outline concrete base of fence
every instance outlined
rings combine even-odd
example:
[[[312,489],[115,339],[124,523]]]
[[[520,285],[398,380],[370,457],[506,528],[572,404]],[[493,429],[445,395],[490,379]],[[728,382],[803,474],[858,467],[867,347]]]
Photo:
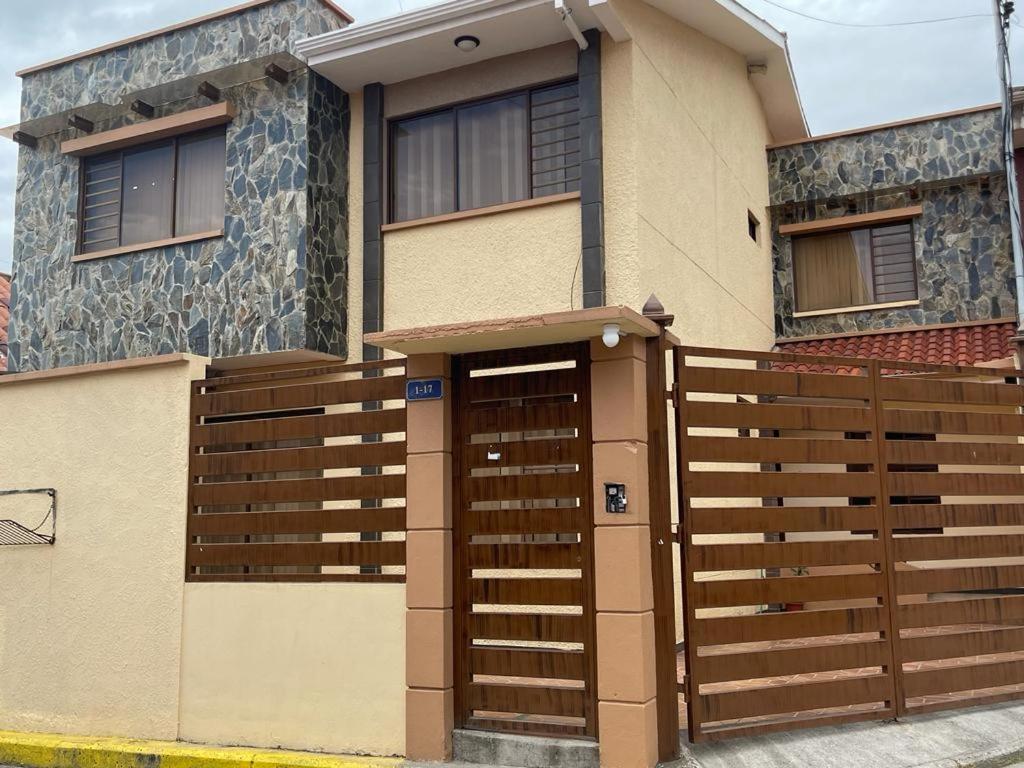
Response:
[[[302,752],[235,747],[217,747],[174,742],[0,731],[0,765],[24,766],[28,768],[394,768],[404,762],[397,758],[370,758]]]

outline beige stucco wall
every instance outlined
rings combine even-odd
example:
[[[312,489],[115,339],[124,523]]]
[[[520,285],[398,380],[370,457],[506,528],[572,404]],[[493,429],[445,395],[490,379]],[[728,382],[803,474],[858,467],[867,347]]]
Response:
[[[168,364],[41,380],[0,382],[0,411],[3,415],[3,440],[0,444],[0,489],[56,487],[58,495],[57,541],[54,546],[0,547],[0,730],[41,731],[170,739],[177,737],[187,471],[189,381],[203,376],[203,361],[195,357]],[[47,507],[38,496],[0,498],[0,517],[36,525]]]
[[[602,44],[607,282],[609,303],[639,306],[654,292],[677,318],[672,330],[687,344],[768,350],[774,341],[770,239],[764,233],[757,244],[748,237],[748,209],[763,223],[767,221],[768,173],[765,145],[771,140],[760,101],[749,80],[744,57],[638,0],[615,0],[615,7],[632,38],[618,45],[605,36]]]
[[[185,590],[181,684],[181,739],[192,741],[292,748],[344,753],[403,754],[405,730],[405,584],[364,583],[276,583],[236,584],[192,583]]]

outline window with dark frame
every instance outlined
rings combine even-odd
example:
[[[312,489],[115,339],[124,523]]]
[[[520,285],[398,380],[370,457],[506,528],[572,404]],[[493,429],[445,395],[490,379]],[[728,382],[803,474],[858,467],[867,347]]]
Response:
[[[222,230],[225,206],[226,133],[224,128],[217,128],[83,159],[79,246],[78,253],[85,254],[121,247]]]
[[[792,242],[794,286],[797,312],[857,307],[918,299],[912,222],[906,221],[882,226],[827,232],[823,234],[795,237]]]
[[[579,96],[576,80],[503,95],[392,121],[390,128],[390,222],[401,222],[580,190]]]
[[[752,212],[748,211],[748,234],[751,240],[755,242],[759,242],[759,234],[760,224],[758,220]]]

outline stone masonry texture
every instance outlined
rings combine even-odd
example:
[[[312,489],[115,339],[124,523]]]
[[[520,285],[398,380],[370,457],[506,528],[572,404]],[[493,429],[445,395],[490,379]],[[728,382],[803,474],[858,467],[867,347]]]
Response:
[[[223,88],[223,97],[236,105],[239,114],[227,127],[224,237],[74,264],[81,160],[59,153],[60,142],[74,135],[70,130],[40,138],[37,149],[20,148],[18,167],[11,302],[9,370],[26,371],[182,351],[221,357],[306,349],[342,356],[346,355],[347,193],[347,96],[314,73],[300,67],[284,85],[256,73],[246,82]],[[231,65],[290,50],[296,40],[340,27],[342,21],[316,0],[281,0],[25,76],[22,93],[23,121],[97,102],[118,104],[124,95],[196,75],[211,74]],[[209,104],[200,96],[155,106],[157,117]],[[130,112],[95,128],[104,131],[142,119]]]
[[[1007,191],[1000,153],[999,110],[986,110],[865,133],[815,141],[769,150],[772,215],[776,333],[781,337],[858,332],[917,325],[926,325],[1008,317],[1016,312]],[[919,302],[916,306],[793,318],[794,304],[791,238],[778,235],[779,224],[809,221],[827,217],[919,205],[924,213],[913,221]]]

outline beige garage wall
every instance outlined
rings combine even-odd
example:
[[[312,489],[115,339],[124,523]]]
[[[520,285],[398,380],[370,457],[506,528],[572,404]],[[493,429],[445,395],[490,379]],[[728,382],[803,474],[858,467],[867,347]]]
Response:
[[[380,583],[246,584],[193,583],[186,585],[181,678],[181,738],[188,741],[302,749],[328,752],[396,755],[404,752],[405,714],[405,585]]]
[[[189,382],[203,376],[205,359],[169,355],[140,366],[74,376],[72,368],[53,378],[0,378],[3,441],[0,445],[0,490],[53,486],[59,494],[56,546],[0,547],[0,730],[39,731],[165,739],[176,739],[186,513]],[[36,525],[47,507],[38,497],[18,496],[0,500],[0,517]]]

